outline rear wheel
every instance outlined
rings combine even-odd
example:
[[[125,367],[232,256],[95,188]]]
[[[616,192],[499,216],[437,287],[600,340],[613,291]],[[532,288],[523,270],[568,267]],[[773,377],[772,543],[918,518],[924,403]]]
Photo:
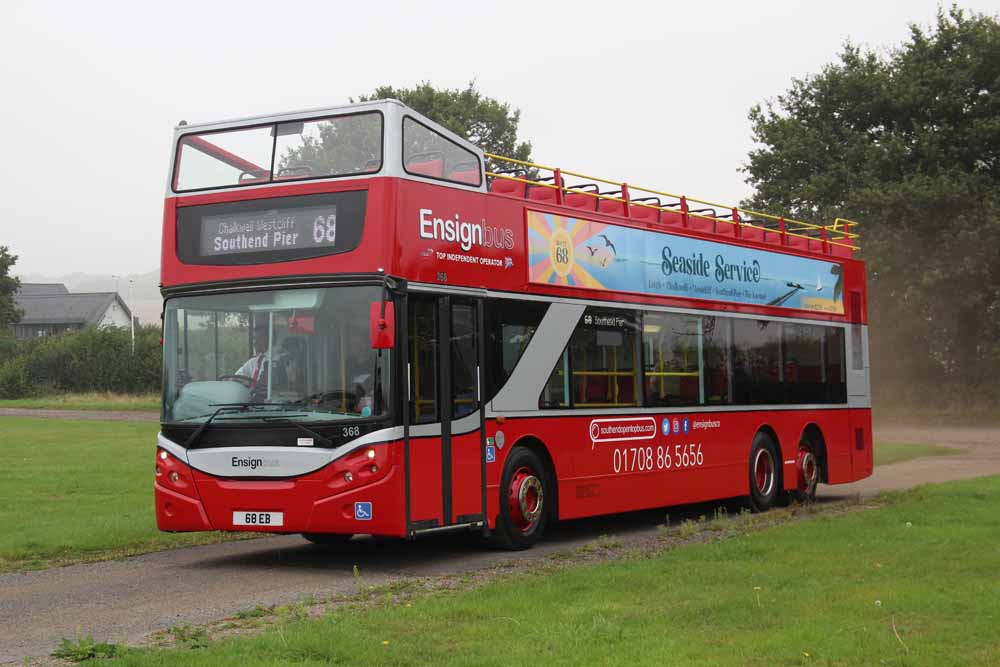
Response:
[[[543,535],[549,512],[547,498],[551,482],[547,479],[542,461],[533,451],[519,446],[512,451],[505,464],[500,487],[500,512],[492,539],[494,544],[502,548],[517,550],[529,548],[539,541]]]
[[[315,545],[324,546],[336,546],[345,544],[353,538],[353,534],[314,533],[302,533],[302,537]]]
[[[815,500],[820,473],[820,464],[818,456],[818,448],[809,436],[804,434],[801,439],[799,444],[796,462],[796,469],[797,483],[796,488],[789,492],[789,498],[801,502],[811,502]]]
[[[751,449],[749,463],[749,482],[750,489],[749,500],[752,510],[756,512],[766,511],[773,507],[779,495],[779,486],[777,445],[769,435],[763,432],[758,432],[754,438]]]

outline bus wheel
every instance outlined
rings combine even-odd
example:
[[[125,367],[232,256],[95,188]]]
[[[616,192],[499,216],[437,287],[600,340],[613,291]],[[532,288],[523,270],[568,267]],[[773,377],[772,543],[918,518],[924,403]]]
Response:
[[[497,520],[497,525],[492,537],[494,544],[502,548],[516,550],[529,548],[539,541],[543,535],[548,512],[546,497],[548,482],[542,462],[534,452],[524,447],[518,447],[513,450],[507,460],[501,480],[500,513]]]
[[[302,533],[302,537],[315,545],[324,546],[336,546],[346,544],[353,536],[353,534],[314,533]]]
[[[754,438],[751,449],[749,464],[749,473],[750,491],[749,498],[751,509],[756,512],[766,511],[774,505],[779,495],[778,471],[777,467],[776,444],[770,436],[763,432],[758,432]]]
[[[789,494],[791,498],[799,502],[811,502],[815,500],[820,473],[820,465],[817,455],[817,448],[808,435],[803,435],[799,444],[796,465],[797,486]]]

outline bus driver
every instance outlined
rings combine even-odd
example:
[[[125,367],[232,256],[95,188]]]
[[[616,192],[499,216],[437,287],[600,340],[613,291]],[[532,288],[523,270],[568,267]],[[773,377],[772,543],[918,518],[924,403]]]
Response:
[[[266,323],[260,323],[253,329],[253,349],[255,354],[242,365],[234,374],[245,379],[245,383],[252,394],[256,394],[257,386],[266,387],[267,375],[270,358],[268,328]]]

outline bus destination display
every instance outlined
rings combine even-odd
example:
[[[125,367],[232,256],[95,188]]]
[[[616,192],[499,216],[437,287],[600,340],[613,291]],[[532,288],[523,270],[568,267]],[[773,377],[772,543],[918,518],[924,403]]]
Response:
[[[337,233],[337,204],[326,205],[240,212],[204,216],[201,220],[200,254],[204,257],[237,254],[321,248],[335,249]]]

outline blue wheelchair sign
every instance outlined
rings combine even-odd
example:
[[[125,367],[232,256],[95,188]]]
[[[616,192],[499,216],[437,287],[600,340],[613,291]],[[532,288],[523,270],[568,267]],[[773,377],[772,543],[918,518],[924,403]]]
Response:
[[[486,463],[492,463],[496,461],[496,451],[495,446],[486,446]]]
[[[355,520],[372,520],[372,502],[355,502],[354,507]]]

